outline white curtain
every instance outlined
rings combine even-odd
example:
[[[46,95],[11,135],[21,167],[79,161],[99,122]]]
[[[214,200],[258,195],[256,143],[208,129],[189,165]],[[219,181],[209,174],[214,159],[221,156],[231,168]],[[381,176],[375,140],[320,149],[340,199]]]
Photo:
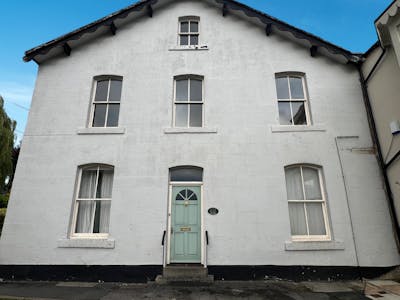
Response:
[[[312,168],[302,167],[303,171],[304,185],[306,197],[307,200],[322,200],[322,197],[320,187],[319,179],[318,170]]]
[[[305,203],[289,203],[289,212],[292,235],[326,235],[325,223],[323,214],[322,203],[320,202],[313,203],[308,201]],[[302,167],[306,199],[304,199],[303,192],[303,187],[300,167],[294,167],[285,170],[286,178],[286,184],[288,200],[322,200],[322,195],[320,187],[318,170],[314,169],[315,168]],[[309,232],[307,233],[306,219],[305,217],[306,213],[304,207],[306,207]]]
[[[98,201],[98,209],[100,210],[99,215],[100,218],[99,223],[99,233],[108,233],[109,229],[110,211],[111,201],[105,200],[103,201]],[[99,198],[112,198],[113,174],[113,170],[105,170],[101,172],[101,182],[99,182],[100,189],[100,193]]]
[[[309,230],[309,234],[312,235],[324,235],[326,234],[325,225],[322,208],[322,203],[310,203],[310,202],[306,204],[308,222]]]
[[[113,175],[113,171],[109,170],[101,170],[99,176],[99,186],[98,190],[99,192],[97,196],[99,198],[111,198],[112,196]]]
[[[94,194],[96,183],[97,174],[97,170],[83,170],[82,172],[80,188],[79,193],[79,198],[83,199],[87,198],[86,199],[90,198],[90,199],[94,198]]]
[[[92,229],[92,218],[94,211],[94,201],[83,200],[78,202],[78,211],[76,223],[76,227],[75,232],[78,233],[90,233]],[[90,199],[94,197],[95,187],[96,186],[97,170],[83,170],[82,173],[79,192],[79,198],[84,199]]]
[[[289,203],[289,213],[291,229],[291,234],[294,235],[307,235],[307,229],[306,224],[304,207],[304,203]]]
[[[76,223],[76,233],[108,233],[110,214],[110,209],[111,201],[107,200],[98,201],[86,200],[77,200],[79,206]],[[113,170],[100,170],[97,178],[97,170],[83,170],[82,173],[79,194],[79,198],[84,199],[94,199],[95,197],[100,198],[112,198]],[[98,180],[97,191],[95,194],[96,180]]]
[[[84,200],[80,201],[78,201],[79,205],[78,210],[76,225],[76,229],[75,232],[78,233],[91,233],[92,231],[92,219],[94,211],[94,201]]]
[[[101,202],[100,211],[100,219],[99,232],[102,233],[108,233],[109,231],[110,210],[111,201],[98,201]]]
[[[286,184],[288,200],[304,200],[302,184],[300,169],[299,167],[295,167],[293,168],[289,168],[285,170],[286,178]]]

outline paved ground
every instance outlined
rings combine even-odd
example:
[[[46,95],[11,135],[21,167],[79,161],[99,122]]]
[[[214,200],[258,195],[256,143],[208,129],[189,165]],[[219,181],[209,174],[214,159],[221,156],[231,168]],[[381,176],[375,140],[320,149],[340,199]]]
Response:
[[[209,286],[200,286],[196,287],[159,285],[153,283],[143,284],[99,283],[53,282],[0,282],[0,300],[9,299],[67,299],[82,300],[95,299],[110,300],[143,299],[149,300],[154,299],[185,300],[202,300],[211,299],[215,300],[230,299],[244,299],[293,300],[345,300],[368,299],[363,294],[364,285],[360,282],[314,282],[298,283],[282,281],[267,280],[269,281],[237,282],[218,281]]]
[[[367,297],[371,299],[387,300],[391,300],[400,299],[400,285],[398,282],[390,280],[368,280],[365,285],[364,292]]]

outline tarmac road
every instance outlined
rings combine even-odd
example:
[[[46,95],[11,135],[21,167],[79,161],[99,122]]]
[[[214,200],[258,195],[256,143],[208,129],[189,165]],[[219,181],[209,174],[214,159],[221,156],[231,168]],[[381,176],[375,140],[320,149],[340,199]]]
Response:
[[[0,283],[0,300],[8,299],[31,300],[67,299],[80,300],[92,300],[96,299],[109,300],[142,299],[195,300],[216,299],[254,299],[283,300],[348,300],[369,299],[362,295],[363,284],[359,282],[309,282],[299,283],[276,280],[267,280],[265,281],[217,281],[208,286],[183,286],[159,285],[154,283],[140,284],[108,283],[70,282],[23,282],[13,281]]]

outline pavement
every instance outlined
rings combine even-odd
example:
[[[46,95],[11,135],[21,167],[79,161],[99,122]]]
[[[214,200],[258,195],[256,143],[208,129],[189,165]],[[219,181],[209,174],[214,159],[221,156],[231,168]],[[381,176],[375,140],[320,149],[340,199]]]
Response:
[[[369,280],[365,282],[364,294],[370,299],[391,300],[400,299],[400,285],[398,282],[391,280]]]
[[[264,281],[216,281],[209,286],[162,285],[151,282],[144,284],[73,282],[58,282],[6,281],[0,282],[0,300],[10,299],[21,300],[48,300],[52,299],[95,300],[93,299],[112,300],[138,299],[199,300],[241,299],[296,300],[336,300],[379,299],[385,300],[400,299],[399,295],[393,294],[390,289],[395,292],[400,291],[400,285],[396,282],[381,281],[369,282],[354,281],[338,282],[295,282],[279,280],[266,280]],[[368,292],[365,296],[364,291]]]

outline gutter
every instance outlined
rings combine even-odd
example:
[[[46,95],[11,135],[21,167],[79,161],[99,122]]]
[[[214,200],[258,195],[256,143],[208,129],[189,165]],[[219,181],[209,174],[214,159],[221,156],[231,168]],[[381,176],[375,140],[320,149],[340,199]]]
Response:
[[[393,194],[390,185],[387,173],[387,168],[381,151],[381,147],[376,128],[376,123],[373,114],[369,96],[367,88],[367,82],[364,77],[361,67],[361,62],[357,66],[360,78],[360,82],[362,90],[364,103],[366,108],[370,130],[373,141],[376,146],[377,150],[377,157],[380,168],[384,181],[385,191],[388,199],[390,215],[391,215],[393,223],[398,251],[400,251],[400,234],[399,217],[396,212],[394,203]],[[371,71],[367,79],[371,77],[372,73],[376,68],[382,57],[385,52],[384,50],[383,53],[374,66]]]

